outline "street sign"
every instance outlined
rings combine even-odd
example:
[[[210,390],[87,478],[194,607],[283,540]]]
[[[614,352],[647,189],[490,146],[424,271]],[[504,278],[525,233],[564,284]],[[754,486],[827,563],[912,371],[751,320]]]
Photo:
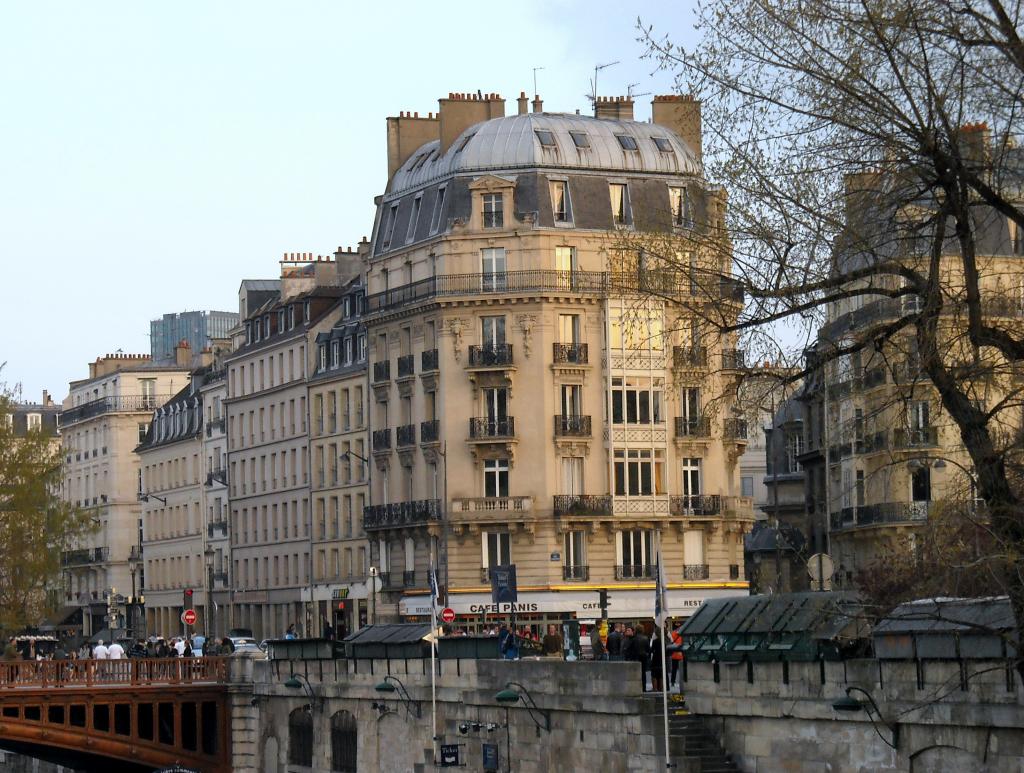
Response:
[[[461,766],[461,762],[460,745],[456,744],[442,744],[440,747],[440,766],[444,767],[453,766]]]
[[[451,608],[446,607],[441,611],[440,615],[440,619],[445,623],[451,623],[455,621],[456,617],[455,611]]]
[[[517,589],[516,564],[497,566],[490,569],[491,588],[492,602],[496,604],[505,603],[514,603],[518,601]]]
[[[188,609],[183,611],[180,617],[182,623],[186,625],[191,626],[195,624],[197,620],[197,612],[193,609]]]
[[[499,767],[498,745],[489,743],[483,743],[482,746],[483,767],[484,771],[498,771]]]

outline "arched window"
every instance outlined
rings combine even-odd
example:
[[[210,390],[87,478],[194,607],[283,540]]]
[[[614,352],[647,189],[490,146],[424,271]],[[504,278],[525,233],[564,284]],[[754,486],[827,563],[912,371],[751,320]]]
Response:
[[[331,770],[335,773],[355,773],[357,769],[357,724],[353,715],[346,711],[339,711],[332,716],[331,723],[331,745],[332,757]]]
[[[289,742],[288,757],[290,765],[312,767],[313,747],[313,722],[311,714],[305,707],[292,711],[289,717]]]

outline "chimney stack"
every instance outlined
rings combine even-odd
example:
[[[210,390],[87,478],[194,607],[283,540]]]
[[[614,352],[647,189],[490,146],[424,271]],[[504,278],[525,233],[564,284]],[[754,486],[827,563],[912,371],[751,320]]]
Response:
[[[616,97],[597,97],[594,106],[596,118],[608,120],[628,120],[632,121],[634,118],[634,103],[631,97],[627,96],[618,96]]]
[[[175,355],[175,364],[180,367],[190,367],[192,359],[190,345],[186,339],[182,339],[175,347],[174,351]]]
[[[527,114],[529,110],[528,105],[529,105],[529,101],[524,92],[521,93],[517,100],[518,108],[518,115],[523,115]]]
[[[466,129],[478,123],[505,115],[505,100],[497,93],[481,94],[459,93],[449,93],[447,99],[439,99],[440,139],[440,153],[445,154],[455,141]]]
[[[422,146],[439,138],[439,118],[432,113],[422,118],[418,113],[403,111],[396,117],[387,117],[387,126],[388,179]]]
[[[532,103],[533,113],[539,113],[543,112],[543,103],[539,95],[535,95]]]
[[[694,153],[698,160],[702,160],[702,129],[701,102],[690,95],[658,95],[652,101],[652,123],[670,129],[683,139]]]

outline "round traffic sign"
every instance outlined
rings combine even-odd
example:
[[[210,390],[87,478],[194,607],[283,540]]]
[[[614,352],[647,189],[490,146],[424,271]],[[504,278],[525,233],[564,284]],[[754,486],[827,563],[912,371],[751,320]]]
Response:
[[[186,625],[192,626],[196,623],[197,619],[197,612],[193,609],[190,609],[183,611],[180,617],[181,621]]]
[[[441,610],[440,617],[443,623],[451,623],[455,621],[456,617],[455,611],[451,608],[445,608]]]

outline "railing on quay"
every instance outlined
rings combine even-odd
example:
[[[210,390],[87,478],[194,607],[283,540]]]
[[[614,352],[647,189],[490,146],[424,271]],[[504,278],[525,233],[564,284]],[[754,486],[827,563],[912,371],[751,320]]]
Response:
[[[172,658],[127,658],[116,660],[91,660],[9,661],[0,663],[0,689],[63,687],[67,686],[104,687],[156,685],[222,684],[227,681],[227,659],[223,657],[198,657],[188,658],[176,657]]]

